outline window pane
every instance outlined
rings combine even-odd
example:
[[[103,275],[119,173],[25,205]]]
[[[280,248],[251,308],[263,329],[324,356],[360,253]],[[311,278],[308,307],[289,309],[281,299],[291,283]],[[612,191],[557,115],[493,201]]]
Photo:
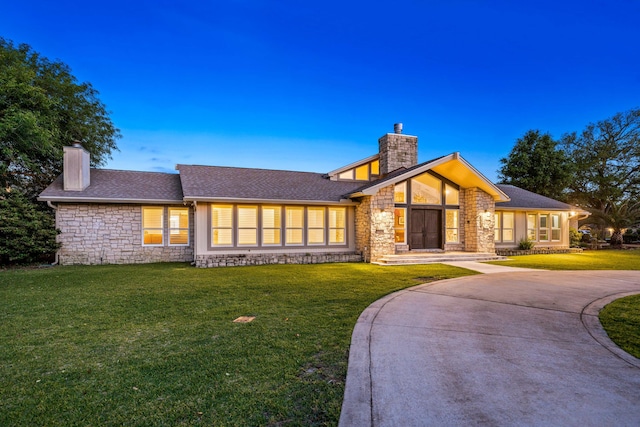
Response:
[[[238,229],[238,245],[254,245],[257,243],[256,236],[256,229],[247,229]]]
[[[560,216],[556,214],[554,214],[551,216],[552,220],[552,228],[560,228]]]
[[[171,230],[170,232],[170,236],[169,243],[173,245],[184,245],[188,244],[188,239],[189,235],[188,230],[187,230],[181,229],[183,230]]]
[[[548,226],[548,215],[544,214],[545,215],[540,215],[539,220],[540,228],[547,228]]]
[[[561,236],[560,229],[553,229],[552,232],[552,240],[556,240],[559,241]]]
[[[537,228],[536,226],[537,222],[537,218],[535,214],[528,214],[527,217],[527,238],[530,240],[536,241],[537,239]]]
[[[297,208],[288,207],[286,210],[286,227],[303,227],[303,208]]]
[[[162,230],[145,230],[144,233],[144,244],[151,245],[161,245],[163,242],[163,235]]]
[[[163,229],[163,208],[143,208],[143,228],[158,228]]]
[[[213,233],[212,240],[214,245],[232,245],[232,229],[214,229],[212,235]]]
[[[189,221],[188,208],[169,208],[169,219],[170,225],[169,223],[170,228],[189,228]]]
[[[345,228],[345,223],[346,209],[344,208],[329,208],[329,226],[333,228]]]
[[[329,239],[330,243],[343,243],[345,242],[345,238],[344,229],[337,228],[335,229],[331,229]]]
[[[457,243],[458,241],[459,213],[458,209],[447,209],[446,212],[446,243]]]
[[[406,186],[407,186],[406,182],[401,182],[403,183],[397,184],[395,185],[394,190],[394,202],[397,203],[402,203],[402,204],[406,203]]]
[[[324,208],[308,208],[308,227],[324,227]]]
[[[303,236],[302,229],[287,229],[286,232],[286,243],[289,244],[302,244],[303,242]]]
[[[510,212],[505,212],[502,214],[503,218],[502,216],[503,225],[502,223],[503,228],[508,229],[513,229],[514,227],[514,213]]]
[[[266,228],[281,228],[281,207],[263,207],[262,210],[263,219],[262,222],[262,226]]]
[[[238,228],[257,228],[257,207],[238,207]]]
[[[356,180],[369,180],[369,165],[367,165],[369,164],[363,165],[356,168],[355,171]]]
[[[500,232],[501,229],[500,224],[500,213],[495,213],[494,216],[494,241],[499,242],[500,242],[501,233]]]
[[[338,178],[342,180],[353,180],[354,178],[354,171],[355,170],[351,169],[350,170],[343,172],[338,175]]]
[[[411,180],[412,202],[416,204],[442,204],[441,191],[441,181],[429,174],[425,173]]]
[[[513,229],[504,229],[503,232],[503,241],[508,242],[514,241],[513,233]]]
[[[309,228],[308,233],[309,244],[320,244],[324,243],[324,229],[310,229]]]
[[[263,232],[263,241],[262,243],[266,245],[279,245],[280,243],[280,230],[279,228],[277,229],[264,229]]]
[[[450,205],[459,205],[459,191],[456,189],[448,185],[445,185],[445,204]]]
[[[395,208],[394,211],[394,219],[395,243],[405,243],[406,217],[406,209],[402,208]]]
[[[380,161],[376,160],[371,163],[371,174],[374,175],[379,175],[379,162]]]
[[[456,243],[459,241],[458,238],[458,229],[447,229],[446,232],[446,239],[447,243]]]
[[[232,206],[212,205],[212,227],[232,227]]]

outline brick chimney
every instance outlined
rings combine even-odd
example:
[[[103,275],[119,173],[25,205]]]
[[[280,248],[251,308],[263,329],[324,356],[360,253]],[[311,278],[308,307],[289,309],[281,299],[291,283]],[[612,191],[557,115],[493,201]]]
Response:
[[[73,146],[67,146],[63,147],[63,186],[65,191],[84,191],[90,184],[90,154],[81,146],[79,142],[74,142]]]
[[[394,125],[394,133],[388,133],[379,139],[380,173],[383,176],[402,167],[407,168],[416,165],[418,161],[417,154],[417,147],[418,137],[402,134],[403,126],[401,122]]]

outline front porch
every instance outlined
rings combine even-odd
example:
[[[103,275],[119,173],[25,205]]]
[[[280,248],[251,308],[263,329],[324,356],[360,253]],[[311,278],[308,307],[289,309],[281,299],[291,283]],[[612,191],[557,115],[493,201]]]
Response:
[[[372,263],[380,265],[408,265],[427,264],[451,262],[472,261],[480,262],[489,261],[505,260],[508,258],[489,252],[471,252],[449,251],[411,251],[404,254],[386,255]]]

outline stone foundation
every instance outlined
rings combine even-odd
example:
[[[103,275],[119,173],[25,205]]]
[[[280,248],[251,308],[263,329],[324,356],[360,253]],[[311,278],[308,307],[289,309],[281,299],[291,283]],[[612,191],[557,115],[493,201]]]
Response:
[[[583,250],[580,248],[535,248],[529,250],[507,249],[496,249],[496,254],[500,256],[511,256],[526,255],[549,254],[558,254],[577,253],[581,253]]]
[[[107,264],[125,264],[163,262],[187,262],[193,260],[193,246],[142,246],[142,210],[140,205],[108,204],[60,204],[56,211],[56,227],[61,230],[58,240],[62,245],[58,253],[58,262],[62,265],[80,264],[84,265]],[[190,242],[193,242],[193,225],[191,231]],[[190,224],[193,224],[193,214],[190,213]]]
[[[242,266],[276,264],[314,264],[344,262],[362,262],[362,255],[350,252],[351,253],[318,253],[296,254],[256,254],[246,255],[242,254],[230,255],[226,254],[214,255],[197,255],[195,262],[195,266],[200,268],[219,267]]]

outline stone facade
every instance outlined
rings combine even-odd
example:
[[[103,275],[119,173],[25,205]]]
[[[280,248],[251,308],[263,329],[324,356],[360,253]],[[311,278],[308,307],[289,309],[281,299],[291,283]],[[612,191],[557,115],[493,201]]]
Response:
[[[380,174],[385,175],[402,167],[410,167],[418,164],[417,145],[418,138],[414,136],[393,133],[389,133],[379,139],[379,148]]]
[[[196,255],[195,266],[202,268],[218,267],[241,266],[257,265],[278,264],[313,264],[343,262],[362,262],[362,255],[350,252],[351,253],[314,253],[298,254],[294,253],[286,254],[254,254],[248,255],[240,254],[232,255],[228,254],[210,255]]]
[[[495,202],[491,196],[478,188],[466,188],[460,204],[465,206],[464,220],[465,244],[465,251],[472,252],[484,252],[491,253],[495,252],[494,233],[495,221],[494,217],[495,207]]]
[[[184,262],[193,261],[193,230],[191,233],[189,246],[142,246],[142,209],[140,205],[118,204],[60,204],[56,211],[56,226],[61,232],[57,239],[62,245],[58,253],[58,261],[61,265],[80,264],[121,264],[163,262]],[[193,212],[190,212],[190,223],[193,224]]]
[[[381,189],[373,196],[368,196],[364,197],[360,200],[360,204],[356,207],[356,247],[359,252],[363,254],[364,260],[370,262],[375,262],[386,255],[394,254],[396,250],[395,243],[394,220],[394,186],[392,185]]]

